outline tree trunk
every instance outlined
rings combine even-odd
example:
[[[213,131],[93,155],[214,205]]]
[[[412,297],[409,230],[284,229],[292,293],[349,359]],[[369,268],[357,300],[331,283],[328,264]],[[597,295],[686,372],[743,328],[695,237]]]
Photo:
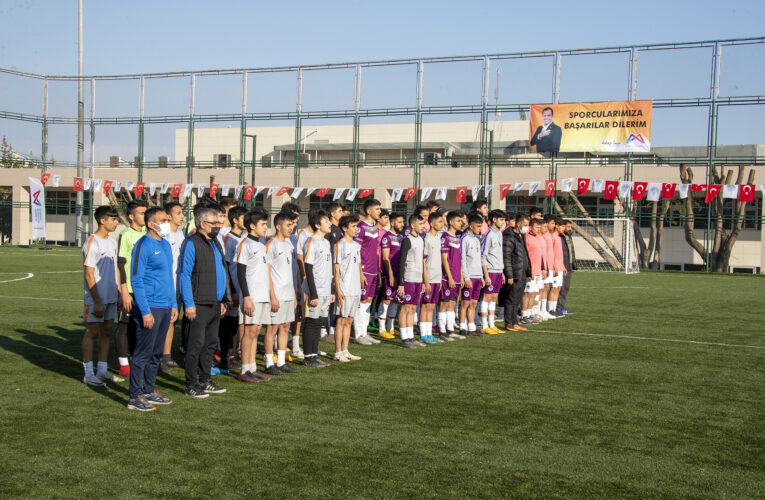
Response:
[[[657,221],[658,202],[651,202],[652,204],[651,213],[650,230],[648,247],[643,258],[643,268],[649,268],[654,258],[656,243]]]
[[[600,226],[596,224],[579,200],[575,193],[570,192],[569,195],[574,202],[581,213],[594,228],[603,241],[606,246],[609,250],[616,258],[618,261],[622,261],[622,257],[621,253],[613,244],[610,238],[605,233]]]
[[[732,228],[731,232],[723,237],[719,251],[718,251],[714,269],[717,272],[727,272],[732,251],[743,226],[746,202],[736,201],[734,213],[736,218],[732,224]],[[745,166],[740,166],[737,178],[736,184],[741,185],[743,180],[744,170]],[[755,173],[754,169],[750,169],[747,182],[746,184],[754,184]],[[728,179],[731,177],[732,171],[729,171]]]
[[[693,194],[689,191],[688,196],[685,200],[685,205],[686,215],[684,219],[684,233],[686,241],[691,247],[701,258],[705,263],[707,256],[706,249],[698,240],[695,236],[694,231],[695,218],[693,208]],[[680,164],[680,179],[683,184],[693,184],[693,171],[685,164]]]
[[[603,248],[593,237],[574,222],[572,222],[572,228],[590,244],[595,251],[610,265],[616,269],[623,269],[621,262]],[[557,200],[555,202],[555,208],[560,214],[564,213]]]
[[[660,269],[661,255],[661,246],[662,242],[664,221],[668,212],[670,206],[671,200],[665,198],[662,202],[662,209],[658,220],[656,234],[654,253],[653,254],[651,264],[651,269]]]

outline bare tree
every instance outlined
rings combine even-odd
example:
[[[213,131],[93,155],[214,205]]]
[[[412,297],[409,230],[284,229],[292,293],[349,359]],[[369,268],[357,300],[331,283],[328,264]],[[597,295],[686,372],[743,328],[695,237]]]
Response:
[[[593,236],[583,229],[577,224],[572,222],[572,228],[589,243],[591,247],[611,266],[616,269],[623,269],[621,252],[617,251],[611,240],[596,222],[589,214],[574,193],[568,193],[581,214],[596,231],[603,241],[608,250],[604,249]],[[561,214],[566,214],[556,199],[554,205],[557,212]]]

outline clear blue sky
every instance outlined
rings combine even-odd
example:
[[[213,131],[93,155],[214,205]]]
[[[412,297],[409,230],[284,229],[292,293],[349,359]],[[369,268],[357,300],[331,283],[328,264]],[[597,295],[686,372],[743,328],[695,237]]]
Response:
[[[108,74],[305,64],[427,56],[458,55],[764,36],[765,1],[631,2],[495,1],[279,2],[233,1],[127,1],[85,0],[85,74]],[[77,74],[77,0],[20,1],[7,0],[0,5],[0,63],[2,67],[47,74]],[[707,52],[689,54],[681,60],[650,54],[640,60],[639,98],[703,94],[708,85]],[[564,63],[562,100],[605,100],[626,98],[626,75],[623,58],[595,60],[586,58]],[[730,75],[722,88],[731,95],[765,94],[765,50],[761,47],[724,54],[723,70]],[[501,67],[500,102],[544,102],[549,100],[548,67],[529,65]],[[426,104],[447,104],[475,100],[475,71],[469,64],[462,73],[435,68],[426,75]],[[364,83],[366,105],[411,105],[413,86],[411,75],[390,73]],[[0,78],[0,109],[39,113],[39,88]],[[691,144],[704,140],[706,112],[692,109],[662,118],[663,111],[655,116],[654,143],[659,144],[658,136],[679,120],[691,124],[678,141]],[[99,88],[96,101],[101,114],[135,114],[136,101],[134,86]],[[183,113],[188,99],[178,96],[188,85],[147,88],[147,114]],[[237,110],[237,100],[231,97],[239,83],[231,79],[200,89],[200,112]],[[294,81],[275,80],[265,84],[260,95],[253,95],[250,108],[274,106],[294,110]],[[336,93],[337,81],[317,77],[314,94],[306,90],[306,106],[315,109],[348,107],[346,92]],[[99,159],[113,152],[128,157],[135,150],[134,129],[100,132]],[[0,130],[23,151],[39,152],[39,127],[21,126],[0,119]],[[62,84],[51,90],[51,114],[75,114],[76,85]],[[73,158],[69,129],[52,133],[51,148],[58,159]],[[764,127],[755,127],[750,135],[721,133],[721,142],[762,142]],[[157,133],[157,140],[147,143],[147,157],[173,150],[165,132]],[[762,115],[759,108],[732,111],[722,119],[732,123]]]

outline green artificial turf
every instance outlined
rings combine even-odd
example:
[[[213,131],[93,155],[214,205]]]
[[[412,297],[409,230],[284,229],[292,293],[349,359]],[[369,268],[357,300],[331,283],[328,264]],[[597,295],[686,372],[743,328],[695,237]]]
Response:
[[[351,346],[364,361],[278,377],[270,382],[247,386],[224,374],[214,378],[229,393],[199,401],[182,396],[183,370],[159,376],[158,390],[175,402],[150,414],[126,411],[127,382],[99,390],[84,386],[80,361],[82,277],[79,250],[2,248],[0,252],[0,467],[0,497],[103,497],[166,496],[187,498],[574,497],[759,497],[765,492],[765,331],[761,319],[765,282],[761,277],[669,273],[615,274],[576,273],[568,306],[576,315],[540,324],[526,332],[470,339],[408,351],[389,341],[376,346]],[[32,272],[31,279],[8,282]]]

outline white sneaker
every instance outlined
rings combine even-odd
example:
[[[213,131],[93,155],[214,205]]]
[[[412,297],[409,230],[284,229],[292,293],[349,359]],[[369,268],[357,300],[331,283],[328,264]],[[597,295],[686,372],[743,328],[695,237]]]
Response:
[[[375,343],[372,340],[371,336],[367,335],[364,335],[355,340],[355,343],[361,345],[372,345]]]
[[[95,387],[104,387],[104,382],[98,377],[94,374],[88,374],[83,377],[83,382],[90,386]]]
[[[113,383],[124,382],[124,378],[114,375],[109,372],[98,372],[95,376],[103,382],[111,382]]]
[[[298,359],[303,360],[305,357],[305,355],[301,348],[297,350],[293,350],[291,354],[293,357]]]
[[[371,341],[372,344],[379,344],[382,342],[368,334],[364,336],[364,337]]]
[[[349,351],[345,350],[347,351],[344,351],[346,357],[351,361],[357,361],[362,359],[362,357],[353,355]]]
[[[318,353],[321,356],[325,356],[327,355],[326,352],[319,350]]]
[[[341,352],[336,352],[334,355],[334,360],[337,361],[341,362],[346,363],[350,362],[350,360],[346,355],[345,351],[339,351]]]

